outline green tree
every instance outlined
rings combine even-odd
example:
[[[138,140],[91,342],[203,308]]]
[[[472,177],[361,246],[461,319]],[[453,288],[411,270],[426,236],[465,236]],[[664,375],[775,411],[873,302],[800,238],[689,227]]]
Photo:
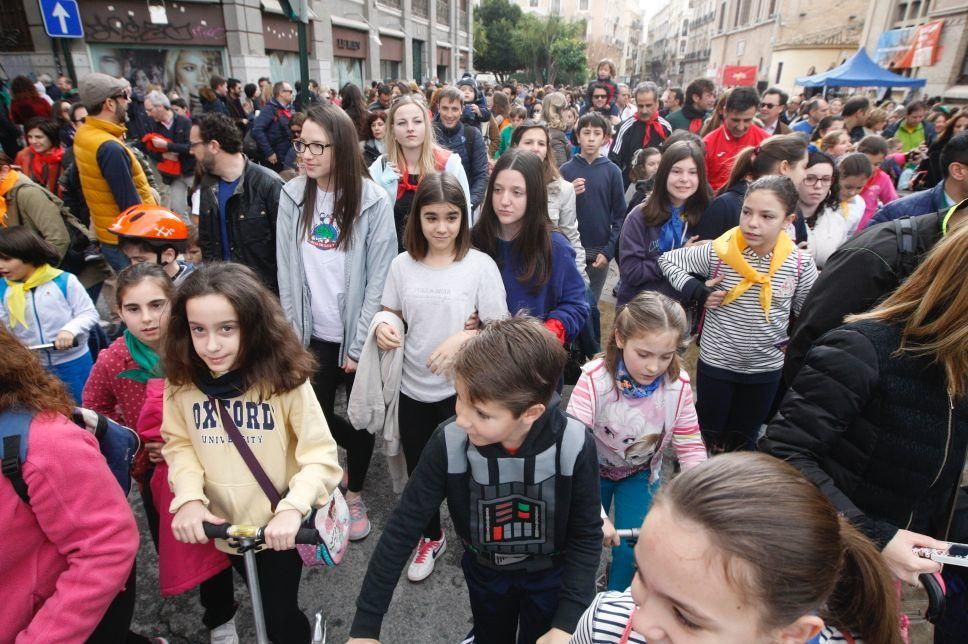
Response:
[[[522,17],[521,8],[507,0],[483,0],[474,13],[474,33],[475,69],[492,73],[503,82],[509,75],[526,65],[515,49],[510,46],[512,36]]]
[[[585,44],[583,38],[585,31],[585,22],[566,22],[558,16],[543,17],[527,14],[519,22],[511,38],[513,46],[523,60],[531,78],[537,83],[546,84],[554,84],[568,78],[579,78],[584,72],[586,65]]]

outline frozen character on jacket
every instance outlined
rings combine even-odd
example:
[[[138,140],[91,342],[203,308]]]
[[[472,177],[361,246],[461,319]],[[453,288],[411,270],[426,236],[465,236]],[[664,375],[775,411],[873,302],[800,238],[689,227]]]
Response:
[[[688,340],[690,327],[683,308],[672,299],[652,291],[645,291],[620,309],[604,355],[586,364],[569,400],[568,413],[592,428],[597,445],[603,510],[608,511],[614,498],[615,528],[623,529],[639,527],[649,509],[652,496],[658,488],[663,456],[671,444],[684,471],[706,460],[706,450],[699,430],[689,377],[682,368],[678,353]],[[634,564],[631,546],[615,538],[612,525],[605,517],[606,545],[613,546],[608,586],[610,590],[625,590],[633,580]]]

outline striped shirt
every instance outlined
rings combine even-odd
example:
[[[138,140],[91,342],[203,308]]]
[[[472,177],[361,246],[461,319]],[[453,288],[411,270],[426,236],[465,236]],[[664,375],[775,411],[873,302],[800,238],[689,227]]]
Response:
[[[629,644],[646,644],[646,638],[630,629],[627,639],[622,640],[630,621],[635,605],[629,588],[623,592],[611,591],[598,594],[591,605],[582,616],[571,639],[569,644],[619,644],[625,642]],[[807,644],[863,644],[862,639],[847,637],[834,627],[825,625],[820,634]]]
[[[785,354],[778,346],[788,340],[791,313],[798,314],[806,297],[818,274],[813,258],[807,253],[797,250],[789,255],[771,279],[772,297],[768,322],[760,303],[760,286],[754,284],[744,294],[727,305],[705,310],[699,358],[708,365],[741,374],[765,373],[782,369]],[[710,243],[668,251],[659,257],[659,266],[673,287],[680,291],[697,278],[703,282],[715,276],[722,276],[723,280],[714,289],[728,292],[744,279],[717,256]],[[761,257],[748,248],[743,253],[744,258],[758,273],[767,274],[773,253]]]

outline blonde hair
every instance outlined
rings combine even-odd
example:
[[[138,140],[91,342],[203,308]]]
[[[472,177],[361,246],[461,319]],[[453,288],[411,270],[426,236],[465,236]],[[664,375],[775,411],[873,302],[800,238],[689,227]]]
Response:
[[[391,105],[387,119],[387,126],[384,136],[386,143],[386,156],[388,161],[397,165],[400,169],[421,176],[436,172],[434,151],[437,147],[432,117],[425,103],[419,100],[412,95],[400,95]],[[402,106],[413,105],[419,108],[424,116],[426,135],[420,151],[420,157],[417,168],[408,168],[400,144],[396,139],[394,126],[396,114]]]
[[[968,224],[962,224],[935,246],[912,275],[885,300],[870,312],[846,317],[848,323],[866,320],[892,322],[902,325],[898,354],[905,353],[916,356],[932,357],[945,371],[950,392],[956,397],[964,397],[968,388],[968,292],[963,283],[968,272]]]
[[[543,102],[543,107],[542,116],[549,126],[563,131],[565,128],[562,117],[562,112],[567,106],[567,100],[563,93],[553,92],[546,95]]]
[[[616,375],[618,362],[622,351],[618,346],[618,335],[627,340],[647,334],[671,330],[678,333],[677,345],[678,349],[666,372],[669,379],[675,379],[679,377],[682,367],[680,354],[689,344],[689,325],[685,311],[678,302],[656,291],[642,291],[620,309],[614,320],[613,331],[610,336],[603,356],[606,367],[614,379]]]

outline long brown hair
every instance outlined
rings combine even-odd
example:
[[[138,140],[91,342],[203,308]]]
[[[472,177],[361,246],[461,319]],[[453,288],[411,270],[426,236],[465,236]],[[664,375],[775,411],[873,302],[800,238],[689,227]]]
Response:
[[[337,247],[343,251],[352,246],[354,226],[360,216],[364,178],[369,178],[369,172],[364,164],[355,125],[344,110],[331,104],[317,104],[306,111],[306,121],[310,121],[323,128],[333,146],[329,151],[331,158],[330,185],[334,194],[334,206],[333,217],[340,231]],[[298,229],[300,235],[310,236],[312,230],[318,185],[315,180],[307,178],[303,198],[303,210]]]
[[[711,542],[722,554],[722,562],[731,584],[744,592],[748,599],[761,606],[761,617],[767,630],[785,627],[804,615],[817,614],[830,624],[877,644],[900,644],[899,606],[890,573],[878,549],[844,518],[839,516],[825,495],[792,466],[766,454],[736,453],[720,455],[679,475],[657,493],[652,506],[666,505],[676,516],[702,526]],[[742,561],[750,574],[731,574],[733,561]]]
[[[642,207],[642,214],[647,226],[657,227],[665,224],[669,219],[672,205],[669,197],[668,186],[668,179],[673,166],[680,161],[691,158],[695,163],[698,174],[698,187],[694,194],[689,197],[683,206],[683,215],[690,226],[696,226],[712,198],[712,193],[707,180],[706,166],[703,152],[700,146],[690,141],[680,141],[669,146],[661,155],[659,166],[656,173],[653,191]]]
[[[0,362],[0,412],[4,412],[15,406],[25,407],[36,412],[54,412],[70,417],[74,406],[65,385],[55,376],[42,367],[37,356],[20,343],[18,339],[6,329],[4,325],[0,325],[0,354],[3,358]]]
[[[804,159],[807,155],[807,142],[798,134],[774,135],[755,147],[749,146],[743,149],[736,157],[728,180],[720,190],[720,194],[739,181],[747,179],[752,180],[771,174],[776,174],[777,167],[784,161],[791,165]]]
[[[427,175],[421,180],[413,200],[411,211],[407,219],[404,234],[404,247],[409,255],[417,261],[424,259],[428,252],[429,244],[422,230],[421,211],[423,207],[431,204],[446,203],[457,207],[461,214],[460,230],[455,240],[454,261],[460,261],[465,257],[471,246],[469,223],[469,210],[464,191],[456,177],[447,172]]]
[[[513,130],[511,137],[510,147],[517,148],[524,135],[528,130],[537,129],[542,130],[545,135],[547,148],[545,157],[543,161],[543,175],[546,184],[550,184],[560,178],[560,174],[555,161],[549,129],[549,127],[546,123],[535,120],[527,120]]]
[[[315,373],[315,360],[303,346],[285,315],[277,298],[250,268],[236,263],[215,262],[202,264],[179,287],[177,299],[173,305],[163,351],[165,375],[170,383],[178,387],[197,385],[209,371],[194,349],[187,317],[187,301],[207,295],[221,295],[229,301],[237,314],[241,335],[238,363],[233,369],[242,372],[246,390],[255,389],[263,399],[295,389]]]
[[[944,368],[952,396],[964,397],[968,385],[968,291],[965,287],[965,276],[968,272],[968,225],[962,224],[952,231],[936,245],[910,277],[876,308],[863,314],[848,316],[846,321],[878,320],[902,325],[900,345],[897,353],[929,357]]]
[[[614,319],[613,330],[609,337],[603,357],[606,367],[614,379],[617,375],[617,365],[623,350],[618,347],[618,336],[623,337],[623,343],[631,339],[650,333],[661,333],[670,329],[678,333],[677,345],[678,349],[666,372],[669,379],[674,380],[679,377],[682,369],[681,354],[689,344],[689,324],[684,310],[678,302],[656,291],[645,290],[639,293],[619,310]],[[616,397],[620,391],[615,388]]]
[[[519,267],[516,278],[522,285],[529,286],[532,293],[538,293],[550,279],[552,271],[552,245],[548,212],[548,196],[540,158],[532,152],[513,148],[506,151],[498,160],[490,177],[479,220],[472,230],[472,241],[474,246],[500,263],[497,250],[500,224],[493,206],[493,192],[496,179],[504,170],[515,170],[524,176],[526,184],[526,207],[520,232],[511,243],[511,253]]]

